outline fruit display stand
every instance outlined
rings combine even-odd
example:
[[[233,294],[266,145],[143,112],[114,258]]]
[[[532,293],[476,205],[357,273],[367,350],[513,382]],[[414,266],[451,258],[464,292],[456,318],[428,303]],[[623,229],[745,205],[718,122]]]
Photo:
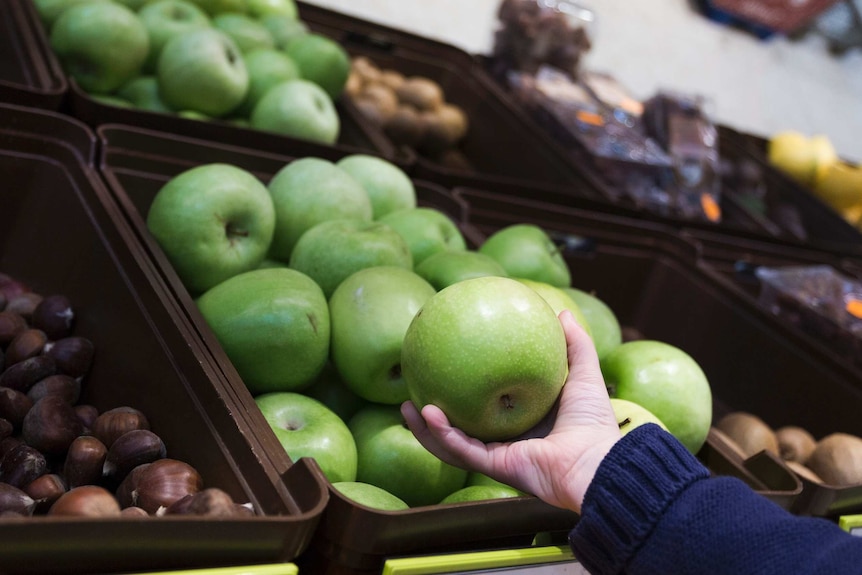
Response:
[[[95,518],[53,517],[3,518],[0,522],[0,560],[4,571],[51,574],[209,567],[290,561],[306,549],[328,499],[326,488],[311,465],[302,461],[294,463],[259,444],[255,426],[242,415],[249,409],[237,401],[237,392],[213,363],[175,303],[95,169],[96,137],[82,123],[51,113],[0,104],[0,171],[6,176],[0,199],[0,270],[44,294],[63,293],[74,303],[75,334],[91,339],[96,349],[92,368],[83,378],[81,400],[103,411],[124,405],[143,411],[167,447],[168,457],[187,462],[198,470],[206,486],[224,489],[237,503],[250,503],[256,515],[213,518],[191,515]]]
[[[8,0],[0,4],[0,102],[5,102],[52,110],[59,109],[68,88],[67,82],[58,62],[52,52],[38,16],[29,0]]]
[[[439,183],[448,187],[456,185],[474,186],[493,185],[498,189],[511,186],[514,190],[531,189],[549,189],[566,190],[569,194],[580,198],[602,200],[601,196],[584,179],[580,170],[555,148],[546,134],[535,127],[531,120],[513,112],[513,108],[476,64],[473,56],[453,46],[390,28],[382,25],[299,2],[301,18],[314,30],[336,39],[353,57],[364,56],[380,68],[394,70],[408,77],[415,76],[427,78],[439,84],[447,100],[465,110],[469,125],[466,135],[446,158],[436,159],[420,152],[415,153],[416,163],[413,173],[417,178]]]

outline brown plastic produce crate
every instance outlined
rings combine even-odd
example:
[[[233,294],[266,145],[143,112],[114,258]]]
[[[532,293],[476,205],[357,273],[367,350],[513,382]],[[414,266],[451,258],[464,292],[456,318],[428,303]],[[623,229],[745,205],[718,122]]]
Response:
[[[317,573],[358,572],[379,573],[384,556],[448,550],[484,548],[512,545],[528,545],[538,531],[569,529],[575,522],[575,515],[548,506],[534,498],[522,498],[460,506],[434,506],[395,512],[373,510],[356,504],[330,488],[329,503],[308,552],[301,557],[303,572]],[[239,394],[242,381],[195,306],[194,302],[146,228],[145,217],[155,194],[170,177],[189,167],[206,162],[227,162],[251,171],[265,181],[294,158],[305,157],[307,150],[300,148],[285,151],[291,156],[276,156],[122,126],[104,126],[98,130],[102,144],[101,172],[163,276],[171,287],[180,308],[194,322],[201,339]],[[431,183],[415,181],[420,205],[435,207],[459,221],[466,208],[447,191]],[[269,450],[282,449],[269,429],[259,433]],[[266,425],[259,411],[249,407],[248,419]],[[252,401],[251,395],[245,390],[246,401]],[[465,229],[468,241],[473,236]]]
[[[0,102],[54,110],[59,109],[68,88],[65,77],[53,53],[38,16],[30,0],[4,0],[0,5]]]
[[[469,119],[469,131],[457,148],[458,162],[442,163],[416,152],[415,176],[449,187],[457,185],[474,186],[492,185],[499,189],[510,186],[514,189],[531,188],[565,189],[570,196],[603,201],[603,197],[555,147],[549,137],[516,111],[469,54],[453,46],[354,17],[299,2],[301,19],[313,30],[337,39],[352,56],[365,56],[380,67],[394,69],[407,76],[424,76],[439,83],[448,101],[463,108]]]
[[[201,473],[206,487],[221,487],[239,502],[251,502],[259,516],[219,520],[176,516],[142,520],[40,517],[0,520],[0,571],[7,573],[83,573],[173,569],[290,561],[306,549],[329,497],[314,464],[302,460],[294,464],[277,453],[267,453],[256,438],[259,424],[243,417],[248,408],[237,401],[235,390],[213,363],[189,324],[183,317],[93,166],[97,141],[93,133],[78,121],[52,113],[0,104],[0,229],[0,271],[24,281],[39,294],[66,293],[76,310],[74,333],[91,339],[97,348],[92,371],[84,378],[81,402],[94,404],[101,411],[125,405],[142,410],[167,446],[168,456],[188,462]]]

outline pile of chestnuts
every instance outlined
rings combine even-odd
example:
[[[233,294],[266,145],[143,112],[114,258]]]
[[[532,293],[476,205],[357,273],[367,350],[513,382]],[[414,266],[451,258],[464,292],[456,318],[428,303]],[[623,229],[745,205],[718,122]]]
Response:
[[[62,295],[41,295],[11,276],[0,273],[0,520],[30,516],[143,517],[178,514],[230,517],[254,515],[248,505],[234,502],[229,494],[215,487],[205,488],[200,473],[184,461],[168,458],[165,443],[151,429],[146,415],[133,407],[121,406],[101,412],[92,405],[80,403],[81,389],[95,356],[94,343],[73,333],[75,312],[68,298]]]

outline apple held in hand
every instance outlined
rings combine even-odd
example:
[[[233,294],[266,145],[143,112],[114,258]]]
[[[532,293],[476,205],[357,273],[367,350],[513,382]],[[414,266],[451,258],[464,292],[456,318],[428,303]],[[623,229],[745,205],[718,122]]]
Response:
[[[556,287],[568,287],[571,282],[570,272],[567,264],[561,253],[560,249],[545,231],[538,226],[530,224],[515,224],[499,230],[486,239],[480,247],[479,252],[492,257],[505,269],[510,276],[544,282]]]
[[[341,125],[339,116],[331,99],[321,88],[312,82],[302,79],[294,79],[277,84],[266,91],[252,111],[251,123],[254,128],[297,138],[327,144],[333,144],[337,141]]]
[[[174,37],[196,30],[210,27],[210,19],[204,11],[194,4],[185,0],[158,0],[145,5],[139,10],[138,15],[148,32],[150,48],[143,69],[152,74],[156,69],[159,57],[165,44]]]
[[[318,377],[328,359],[330,338],[330,318],[326,300],[319,287],[311,279],[297,271],[285,268],[271,268],[250,271],[231,278],[209,290],[197,299],[197,304],[201,313],[249,390],[254,395],[267,392],[300,390],[308,386]]]
[[[338,482],[331,484],[333,488],[347,498],[361,505],[375,509],[387,511],[396,511],[408,509],[409,507],[404,501],[383,489],[367,483],[357,482]]]
[[[149,40],[145,26],[134,12],[121,4],[99,2],[75,5],[62,12],[51,29],[50,43],[65,72],[76,80],[85,92],[108,94],[112,92],[139,74],[149,51]]]
[[[601,360],[601,369],[611,396],[631,401],[653,413],[690,452],[695,453],[700,449],[705,441],[711,424],[712,412],[712,398],[710,386],[700,366],[687,353],[676,347],[659,341],[641,340],[622,344]]]
[[[415,208],[417,204],[417,198],[415,188],[412,181],[401,168],[384,159],[364,154],[354,154],[343,158],[337,162],[338,166],[350,174],[364,187],[370,198],[373,210],[373,218],[377,220],[389,213],[405,209]]]
[[[295,461],[301,458],[313,458],[331,483],[355,481],[357,468],[357,450],[355,441],[348,427],[338,416],[317,400],[298,393],[288,392],[275,392],[261,395],[255,398],[256,403],[290,458]]]
[[[393,266],[412,270],[412,257],[408,247],[401,236],[385,224],[355,220],[339,219],[320,223],[310,229],[299,238],[291,254],[289,266],[308,275],[319,284],[327,298],[331,296],[340,283],[354,273],[366,268],[378,266]]]
[[[590,332],[594,342],[599,359],[601,359],[622,343],[622,336],[621,327],[617,318],[612,309],[604,302],[594,295],[575,288],[562,288],[577,304],[590,326]]]
[[[240,50],[228,36],[212,28],[191,31],[174,37],[165,44],[157,64],[157,74],[161,95],[166,104],[176,110],[191,110],[213,117],[222,117],[238,107],[245,97],[249,82],[248,74]]]
[[[592,337],[591,328],[586,318],[575,301],[562,288],[558,288],[544,282],[535,281],[526,279],[516,278],[522,283],[533,289],[547,301],[557,316],[564,310],[569,310],[579,325]]]
[[[638,427],[647,423],[653,423],[666,430],[667,428],[662,421],[651,412],[645,408],[631,401],[618,398],[611,398],[610,401],[616,417],[620,430],[621,434],[625,435]]]
[[[488,256],[472,250],[465,251],[444,251],[430,256],[421,263],[415,266],[416,273],[431,283],[438,291],[460,281],[473,278],[491,276],[508,277],[507,273],[497,261]]]
[[[209,164],[190,169],[174,177],[159,190],[150,207],[147,217],[147,226],[170,261],[184,285],[193,294],[199,294],[235,275],[256,268],[264,258],[271,242],[275,224],[275,212],[270,195],[265,186],[251,173],[228,164]]]
[[[409,398],[401,371],[401,349],[405,334],[413,318],[425,302],[437,292],[430,284],[410,270],[398,267],[381,266],[363,269],[351,275],[340,284],[329,300],[332,331],[330,356],[344,381],[353,392],[367,400],[383,404],[401,404]]]
[[[308,157],[292,161],[284,167],[273,177],[268,186],[276,211],[276,226],[269,256],[282,261],[288,262],[295,245],[305,232],[322,222],[339,219],[347,219],[370,222],[372,218],[372,208],[367,193],[357,181],[330,161],[318,158]]]
[[[418,265],[430,256],[443,251],[466,251],[466,242],[458,227],[452,218],[445,213],[434,208],[424,207],[415,207],[388,213],[382,217],[378,221],[389,225],[405,239],[413,257],[414,266]]]
[[[428,404],[435,404],[447,415],[451,423],[471,436],[486,442],[512,439],[526,432],[540,422],[553,406],[565,381],[568,369],[566,340],[560,322],[551,307],[537,292],[516,280],[491,276],[467,280],[449,286],[429,299],[410,325],[404,339],[402,351],[402,370],[411,399],[419,409]]]
[[[356,414],[347,424],[353,434],[358,454],[357,481],[372,484],[399,498],[412,507],[436,504],[449,494],[461,488],[466,480],[467,471],[445,463],[423,447],[406,425],[397,406],[371,405]]]

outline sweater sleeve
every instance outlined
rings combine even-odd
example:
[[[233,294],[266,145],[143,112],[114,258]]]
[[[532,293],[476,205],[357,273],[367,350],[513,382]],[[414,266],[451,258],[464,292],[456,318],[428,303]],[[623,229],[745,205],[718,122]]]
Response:
[[[709,471],[674,438],[656,425],[640,426],[623,437],[602,462],[585,496],[580,520],[569,536],[570,545],[579,561],[593,574],[734,574],[796,574],[857,572],[862,564],[862,539],[850,535],[828,520],[795,516],[758,494],[740,480],[728,477],[710,478]]]

